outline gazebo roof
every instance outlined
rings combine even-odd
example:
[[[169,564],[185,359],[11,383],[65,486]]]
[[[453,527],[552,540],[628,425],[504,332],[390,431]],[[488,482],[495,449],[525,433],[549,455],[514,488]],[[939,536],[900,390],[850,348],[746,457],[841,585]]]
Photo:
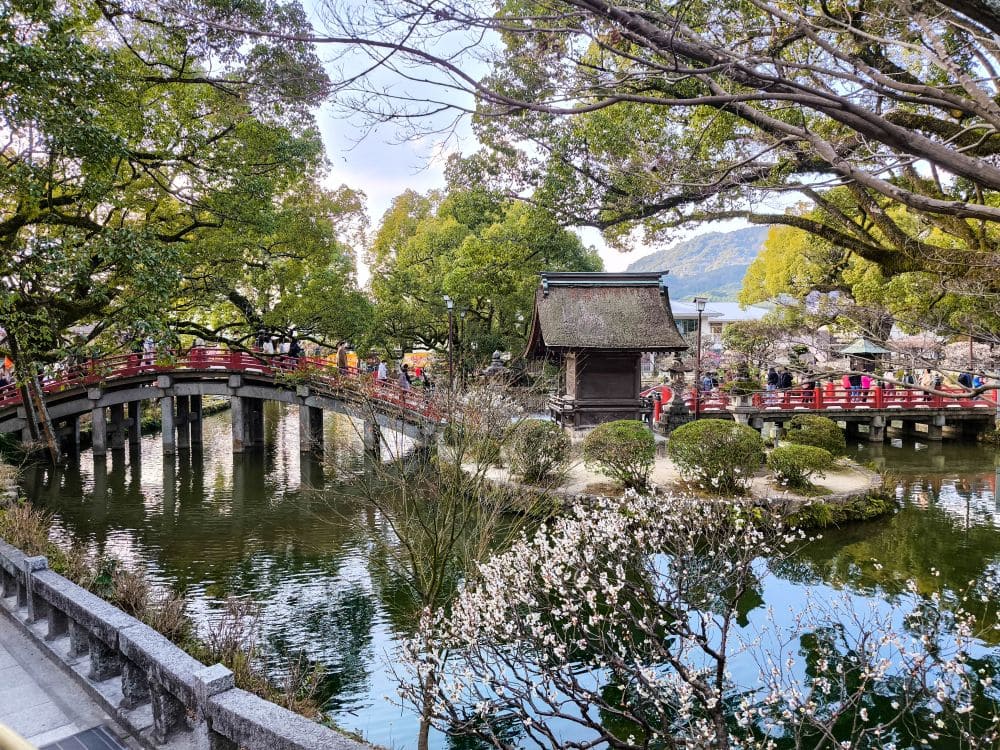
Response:
[[[888,350],[869,340],[862,336],[840,351],[841,354],[852,355],[864,355],[889,354]]]
[[[677,329],[671,310],[666,283],[666,272],[636,273],[564,273],[541,273],[541,284],[537,290],[527,352],[529,356],[541,356],[547,351],[597,350],[631,352],[683,351],[687,346]]]

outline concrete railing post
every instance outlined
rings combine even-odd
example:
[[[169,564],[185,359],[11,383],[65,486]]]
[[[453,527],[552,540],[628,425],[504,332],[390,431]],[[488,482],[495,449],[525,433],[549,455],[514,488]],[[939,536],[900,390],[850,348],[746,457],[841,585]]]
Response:
[[[238,744],[215,730],[212,719],[208,714],[207,708],[209,700],[214,696],[234,688],[235,682],[233,673],[227,668],[219,663],[202,669],[194,675],[194,685],[198,704],[205,716],[208,730],[209,750],[237,750]]]
[[[95,682],[102,682],[121,674],[121,659],[116,648],[110,646],[93,633],[88,633],[88,650],[90,657],[90,670],[87,678]]]
[[[122,696],[121,707],[130,710],[151,701],[150,684],[145,670],[125,657],[122,661]]]
[[[55,640],[67,634],[68,630],[68,618],[65,612],[50,604],[48,608],[48,627],[46,636],[46,640]]]
[[[9,574],[4,568],[0,568],[0,595],[4,599],[13,596],[17,593],[17,585],[15,577]]]
[[[37,592],[33,585],[32,572],[48,569],[48,560],[43,556],[26,557],[23,561],[26,587],[26,602],[28,609],[28,622],[34,623],[48,616],[48,604]]]
[[[81,656],[89,652],[89,636],[87,631],[79,622],[72,618],[69,618],[69,628],[70,648],[69,655],[72,657]]]

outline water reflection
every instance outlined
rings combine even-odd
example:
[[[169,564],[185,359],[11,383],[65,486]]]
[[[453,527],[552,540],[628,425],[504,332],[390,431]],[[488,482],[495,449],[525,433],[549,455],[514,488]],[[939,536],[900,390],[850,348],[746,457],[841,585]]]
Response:
[[[385,747],[412,746],[416,718],[383,698],[395,692],[392,670],[398,640],[409,631],[416,606],[409,588],[386,558],[383,541],[391,536],[386,521],[362,497],[355,480],[365,469],[358,424],[326,414],[324,459],[299,456],[297,413],[269,403],[264,419],[269,448],[258,454],[232,455],[228,414],[206,419],[203,449],[164,459],[157,436],[144,438],[138,452],[117,451],[95,465],[88,452],[75,463],[53,470],[37,469],[24,476],[25,493],[57,514],[57,534],[84,543],[95,552],[112,554],[146,567],[154,580],[188,591],[195,617],[205,622],[229,595],[248,595],[261,604],[263,633],[271,665],[278,670],[283,656],[300,653],[325,665],[328,706],[336,722]],[[765,604],[780,609],[793,605],[807,593],[821,596],[845,589],[860,599],[890,597],[914,577],[922,591],[961,590],[969,580],[1000,567],[1000,507],[996,491],[1000,462],[994,450],[956,444],[907,445],[862,445],[857,457],[897,476],[897,493],[903,509],[892,518],[830,530],[790,559],[770,564],[776,576],[748,598],[740,612],[742,625],[761,615]],[[436,747],[470,745],[435,737]]]
[[[996,492],[999,461],[997,451],[973,445],[948,444],[927,446],[900,445],[865,447],[857,454],[860,461],[874,460],[894,479],[901,508],[898,513],[886,519],[827,530],[822,539],[812,543],[790,559],[774,566],[781,577],[808,585],[826,585],[871,595],[899,592],[907,580],[915,580],[921,593],[965,590],[970,581],[984,576],[1000,562],[1000,503]],[[943,463],[944,470],[932,469]]]
[[[344,417],[326,415],[324,459],[299,455],[297,413],[271,403],[264,414],[268,446],[263,452],[232,455],[228,414],[205,419],[203,448],[164,458],[157,436],[144,437],[138,452],[118,451],[95,463],[87,452],[77,462],[53,470],[37,467],[22,480],[26,494],[56,514],[56,534],[85,544],[96,554],[110,554],[145,567],[153,580],[187,592],[195,619],[206,622],[229,595],[249,595],[262,606],[261,623],[268,661],[277,672],[289,656],[301,654],[324,665],[328,708],[339,723],[385,745],[399,744],[412,735],[411,717],[385,702],[382,696],[394,693],[387,666],[398,639],[398,626],[389,614],[410,608],[398,601],[400,594],[384,575],[372,576],[368,571],[385,567],[373,563],[374,539],[387,533],[385,524],[361,497],[353,481],[365,468],[358,424]]]

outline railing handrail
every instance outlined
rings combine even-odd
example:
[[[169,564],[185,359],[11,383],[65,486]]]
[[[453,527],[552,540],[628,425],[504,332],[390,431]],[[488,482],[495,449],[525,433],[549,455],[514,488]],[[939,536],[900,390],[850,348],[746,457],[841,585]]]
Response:
[[[232,673],[222,665],[205,666],[151,628],[50,569],[45,557],[30,557],[0,539],[0,581],[3,597],[0,604],[53,659],[71,663],[84,654],[89,654],[91,671],[86,678],[75,668],[67,671],[89,684],[91,695],[136,734],[147,731],[147,712],[130,710],[146,703],[152,703],[152,738],[161,745],[177,733],[183,733],[191,722],[205,724],[212,746],[234,745],[252,750],[270,750],[275,747],[295,750],[371,750],[371,747],[235,687]],[[120,689],[101,690],[100,684],[121,677]],[[30,625],[46,619],[48,628],[44,636]],[[50,645],[53,641],[69,637],[69,649]],[[13,605],[4,603],[12,593],[17,597]]]
[[[158,352],[137,352],[93,358],[66,368],[58,378],[43,381],[42,389],[47,394],[144,375],[163,374],[180,371],[222,370],[232,373],[255,373],[267,376],[277,376],[306,372],[305,384],[324,387],[341,393],[350,390],[391,406],[413,412],[427,419],[436,420],[438,416],[432,400],[419,392],[405,389],[391,381],[377,381],[372,372],[370,379],[356,367],[339,368],[325,358],[303,357],[209,347],[193,347],[186,350],[162,350]],[[0,387],[0,408],[21,403],[21,394],[15,385]],[[353,387],[360,381],[361,388]]]

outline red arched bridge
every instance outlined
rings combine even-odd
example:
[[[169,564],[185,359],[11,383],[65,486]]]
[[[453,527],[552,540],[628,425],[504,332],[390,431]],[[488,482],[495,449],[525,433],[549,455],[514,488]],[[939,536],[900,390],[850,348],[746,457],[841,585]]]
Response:
[[[263,401],[272,400],[299,406],[301,449],[311,451],[322,449],[322,417],[325,410],[364,419],[366,448],[378,450],[380,430],[392,430],[416,439],[428,438],[440,421],[440,414],[428,392],[404,389],[394,382],[380,381],[353,368],[337,368],[322,359],[268,355],[199,347],[183,352],[136,353],[90,360],[68,368],[42,384],[49,418],[62,438],[79,446],[79,417],[90,415],[94,452],[98,454],[139,441],[142,408],[149,401],[159,402],[165,453],[201,442],[202,396],[229,397],[232,408],[234,452],[263,444]],[[27,434],[27,421],[19,390],[11,384],[0,389],[0,432]]]
[[[736,396],[721,391],[701,392],[685,389],[679,404],[671,408],[673,393],[669,386],[655,386],[643,392],[643,396],[654,397],[657,390],[660,394],[653,407],[653,423],[668,424],[672,413],[679,422],[692,416],[733,419],[760,429],[769,423],[781,426],[798,414],[808,413],[820,414],[841,423],[852,433],[860,426],[866,427],[869,441],[883,441],[888,430],[893,428],[932,440],[941,440],[946,430],[957,430],[964,434],[979,433],[994,426],[1000,416],[997,402],[998,390],[989,390],[978,396],[960,388],[938,388],[934,394],[915,388],[879,385],[864,389],[853,389],[827,383],[817,387],[762,391]]]

